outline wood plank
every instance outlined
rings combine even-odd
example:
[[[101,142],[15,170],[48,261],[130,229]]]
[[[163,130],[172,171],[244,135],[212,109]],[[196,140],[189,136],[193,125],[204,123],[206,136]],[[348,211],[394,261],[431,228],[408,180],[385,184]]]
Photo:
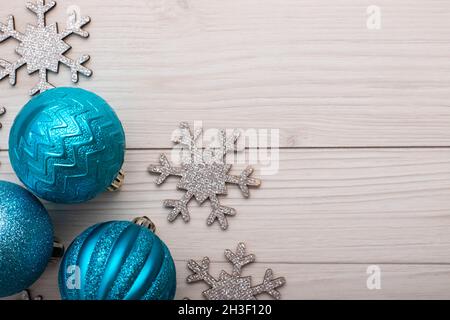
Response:
[[[177,260],[186,260],[201,254],[211,256],[214,260],[222,259],[223,248],[233,248],[239,240],[258,250],[260,262],[281,263],[450,263],[450,231],[449,222],[450,199],[448,195],[450,187],[450,149],[423,150],[393,149],[369,150],[282,150],[280,155],[279,174],[262,177],[263,183],[260,189],[252,191],[250,200],[243,199],[236,187],[230,187],[228,197],[222,197],[222,204],[236,208],[238,215],[229,219],[230,227],[225,233],[216,226],[207,227],[205,222],[209,212],[209,204],[200,207],[193,201],[190,206],[192,220],[187,225],[179,219],[171,225],[166,219],[167,211],[162,205],[163,199],[178,199],[183,193],[176,190],[176,179],[171,179],[159,188],[154,183],[155,178],[146,172],[147,165],[158,160],[159,151],[128,151],[125,167],[127,173],[126,182],[119,193],[106,193],[86,204],[70,206],[66,205],[47,204],[55,224],[57,234],[67,245],[79,233],[92,224],[103,221],[119,219],[130,220],[137,216],[146,215],[152,218],[158,227],[158,233],[168,244]],[[0,152],[1,167],[0,179],[17,181],[8,162],[7,152]],[[231,171],[239,173],[242,166],[237,166]]]
[[[128,151],[126,164],[127,180],[121,192],[104,195],[84,205],[65,206],[46,203],[55,224],[57,234],[66,245],[80,232],[91,224],[112,219],[131,219],[139,215],[148,215],[157,223],[159,236],[169,245],[176,260],[179,286],[177,297],[199,298],[203,285],[186,286],[186,259],[209,255],[213,261],[214,274],[225,267],[223,250],[243,240],[259,261],[247,270],[260,280],[266,267],[272,267],[276,274],[286,276],[288,283],[281,291],[285,299],[354,298],[449,298],[450,230],[448,226],[450,205],[450,148],[281,150],[278,174],[267,176],[267,165],[258,162],[256,175],[262,175],[263,185],[245,201],[233,186],[222,202],[237,209],[238,215],[230,220],[230,228],[226,233],[204,224],[210,208],[191,203],[192,220],[188,226],[181,221],[171,224],[166,221],[167,210],[162,207],[162,199],[180,197],[183,193],[175,190],[175,178],[158,189],[146,170],[147,164],[155,162],[162,148],[171,147],[170,135],[180,121],[203,121],[205,128],[280,129],[280,147],[359,147],[450,146],[450,111],[448,107],[450,78],[450,5],[448,1],[380,0],[376,3],[382,10],[382,31],[369,31],[366,27],[366,9],[373,1],[333,0],[228,0],[135,0],[132,4],[117,0],[107,2],[78,0],[82,13],[92,16],[89,40],[70,38],[72,58],[86,52],[93,57],[88,66],[95,70],[92,79],[81,78],[80,86],[98,92],[114,106],[126,129],[129,149],[155,149]],[[5,126],[0,132],[0,150],[7,149],[7,134],[15,115],[28,99],[27,92],[38,79],[21,70],[16,87],[10,88],[7,80],[0,82],[1,104],[9,109],[0,120]],[[23,31],[27,23],[34,23],[34,16],[25,9],[25,0],[0,6],[0,21],[4,22],[8,14],[15,14],[17,28]],[[59,298],[56,279],[57,265],[53,264],[33,289],[47,298]],[[382,290],[369,291],[366,287],[366,266],[377,263],[382,269]],[[5,152],[0,152],[0,179],[16,181]],[[59,1],[57,8],[48,15],[48,22],[59,21],[62,29],[66,15],[66,3]],[[0,57],[13,61],[16,42],[10,40],[0,46]],[[71,84],[69,72],[62,67],[59,76],[51,75],[50,81],[58,86]],[[244,166],[238,165],[233,171],[237,173]]]
[[[244,275],[252,275],[254,284],[260,283],[267,268],[273,269],[275,276],[284,276],[287,281],[286,286],[279,288],[283,299],[446,299],[450,297],[448,289],[450,285],[450,266],[446,265],[379,265],[381,272],[381,290],[369,290],[366,285],[367,277],[367,265],[327,264],[323,265],[311,264],[279,264],[255,263],[244,268]],[[182,299],[186,297],[193,299],[202,299],[201,292],[207,289],[206,285],[202,283],[187,284],[185,280],[189,272],[186,267],[186,261],[176,261],[177,271],[177,290],[176,299]],[[60,299],[57,281],[58,263],[51,263],[41,279],[32,288],[32,293],[43,295],[45,299]],[[211,265],[211,272],[215,277],[222,270],[230,271],[230,265],[223,263],[213,263]],[[257,298],[264,299],[270,298],[262,295]],[[8,299],[18,299],[17,295]],[[201,255],[197,255],[200,260]]]
[[[272,128],[280,130],[280,147],[362,146],[450,146],[450,90],[450,45],[450,3],[446,1],[398,1],[380,0],[376,2],[382,9],[382,30],[376,31],[366,29],[366,9],[373,1],[335,0],[252,0],[242,1],[196,0],[136,0],[132,2],[113,0],[106,2],[87,0],[77,0],[83,14],[92,16],[89,40],[70,38],[73,49],[69,55],[74,57],[87,52],[93,57],[89,65],[95,72],[91,79],[82,79],[80,86],[97,92],[114,106],[125,127],[129,148],[162,148],[171,146],[168,138],[179,121],[203,120],[205,127],[224,128]],[[20,107],[28,100],[27,93],[38,77],[30,77],[22,69],[16,88],[10,88],[6,80],[1,82],[2,104],[8,106],[8,114],[3,120],[5,125],[0,142],[0,148],[7,148],[4,137]],[[0,7],[2,22],[11,13],[15,14],[17,28],[23,30],[26,24],[34,22],[34,17],[25,9],[24,1],[14,1]],[[66,4],[61,1],[55,10],[49,14],[49,22],[65,20]],[[62,67],[59,76],[51,75],[50,80],[56,85],[70,85],[69,72]],[[10,40],[0,47],[0,56],[12,60],[16,42]]]

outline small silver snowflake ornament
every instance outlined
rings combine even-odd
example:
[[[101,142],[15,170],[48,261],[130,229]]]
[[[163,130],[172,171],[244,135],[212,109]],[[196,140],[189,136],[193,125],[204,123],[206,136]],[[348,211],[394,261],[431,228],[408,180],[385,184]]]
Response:
[[[252,287],[252,277],[248,276],[242,276],[242,267],[255,261],[255,257],[253,254],[245,255],[245,245],[239,242],[236,253],[229,250],[225,250],[225,257],[233,266],[231,275],[225,271],[221,272],[218,279],[215,279],[209,272],[210,259],[206,256],[199,265],[195,260],[190,260],[187,265],[188,269],[194,273],[190,275],[186,279],[188,283],[203,281],[211,287],[202,293],[207,300],[255,300],[258,295],[266,293],[276,299],[280,299],[281,295],[277,289],[286,283],[285,277],[274,278],[272,269],[267,269],[262,283]]]
[[[160,165],[150,165],[148,169],[150,173],[160,174],[156,181],[158,185],[162,184],[169,176],[177,176],[181,178],[177,186],[177,188],[187,191],[180,200],[164,200],[164,207],[173,208],[167,219],[172,223],[180,214],[185,223],[191,219],[187,205],[192,198],[195,198],[200,205],[209,199],[212,210],[207,220],[207,224],[211,225],[217,220],[221,228],[225,231],[228,227],[227,216],[233,216],[237,213],[234,208],[223,206],[219,203],[218,195],[223,195],[227,194],[227,183],[238,185],[244,197],[249,197],[249,186],[259,186],[261,182],[257,179],[250,177],[253,171],[252,167],[248,167],[238,176],[229,174],[232,165],[225,163],[226,154],[236,150],[235,146],[239,136],[238,132],[234,132],[232,137],[227,137],[225,131],[219,131],[219,146],[213,149],[209,147],[204,150],[198,147],[196,142],[202,134],[201,128],[192,133],[187,123],[180,123],[180,136],[174,139],[175,143],[180,145],[182,153],[181,160],[181,166],[177,167],[172,166],[167,158],[163,153],[160,157]]]
[[[15,85],[17,70],[26,64],[28,73],[31,74],[37,71],[39,72],[39,81],[37,85],[30,90],[30,95],[42,92],[54,87],[47,81],[47,72],[50,71],[57,73],[60,62],[70,68],[73,82],[78,82],[78,74],[80,73],[88,77],[92,75],[92,71],[82,65],[91,58],[87,55],[83,55],[76,60],[72,60],[64,55],[71,47],[63,40],[73,34],[86,38],[90,35],[82,27],[91,21],[86,15],[77,19],[70,18],[65,29],[59,34],[57,23],[47,25],[45,19],[45,14],[49,11],[56,5],[55,1],[38,0],[35,2],[27,2],[26,7],[37,15],[37,25],[32,25],[28,24],[24,33],[17,31],[14,25],[14,17],[10,14],[6,24],[0,23],[0,43],[11,37],[20,42],[16,51],[21,57],[13,63],[0,59],[0,65],[3,69],[0,70],[0,80],[8,76],[11,85]]]
[[[2,106],[0,106],[0,116],[3,116],[6,112],[6,108]],[[0,121],[0,129],[1,129],[3,125],[2,124]]]

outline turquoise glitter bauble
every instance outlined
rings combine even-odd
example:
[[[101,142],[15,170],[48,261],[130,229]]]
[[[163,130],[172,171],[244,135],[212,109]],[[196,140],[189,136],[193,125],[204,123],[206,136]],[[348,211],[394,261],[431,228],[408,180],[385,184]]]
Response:
[[[108,188],[118,175],[124,161],[125,145],[125,136],[121,123],[113,110],[102,98],[91,92],[76,88],[56,88],[44,92],[27,103],[17,116],[11,129],[9,141],[9,154],[11,163],[17,175],[24,185],[36,195],[47,200],[60,203],[80,203],[91,199]]]
[[[62,299],[69,300],[170,300],[174,298],[176,287],[176,275],[174,263],[168,248],[154,233],[145,227],[126,221],[111,221],[92,226],[79,235],[72,243],[68,249],[60,266],[59,275],[59,288]]]
[[[53,244],[53,227],[49,216],[46,210],[36,197],[25,189],[15,184],[4,181],[0,181],[0,297],[9,296],[20,292],[26,289],[34,283],[44,271],[52,254]]]

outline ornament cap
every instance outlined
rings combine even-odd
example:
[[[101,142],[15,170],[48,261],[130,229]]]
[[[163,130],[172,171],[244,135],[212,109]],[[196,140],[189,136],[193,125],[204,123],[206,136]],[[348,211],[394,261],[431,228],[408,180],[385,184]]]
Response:
[[[134,219],[133,222],[134,223],[138,225],[146,228],[155,233],[156,229],[156,227],[155,225],[149,217],[143,216],[144,217],[139,217]]]
[[[121,169],[116,177],[112,183],[108,188],[108,191],[114,192],[119,190],[120,189],[124,182],[125,177],[125,173],[124,170]]]
[[[63,257],[65,252],[65,249],[64,244],[57,239],[55,237],[53,244],[53,248],[51,260],[56,260]]]
[[[28,289],[27,289],[21,292],[21,300],[43,300],[43,296],[39,295],[33,297],[30,290]]]
[[[2,106],[0,106],[0,116],[4,115],[6,112],[6,108]],[[2,123],[0,123],[0,128],[2,128]]]

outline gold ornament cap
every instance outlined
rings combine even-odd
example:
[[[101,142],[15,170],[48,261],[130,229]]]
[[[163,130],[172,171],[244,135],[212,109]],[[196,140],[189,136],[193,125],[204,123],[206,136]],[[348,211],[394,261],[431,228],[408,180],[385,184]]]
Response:
[[[58,259],[63,257],[65,252],[65,247],[63,243],[57,238],[54,238],[52,255],[51,260],[53,261],[58,260]]]
[[[114,192],[119,190],[122,185],[123,185],[125,177],[125,173],[124,170],[121,169],[116,177],[112,183],[108,188],[108,191]]]
[[[144,227],[155,233],[156,229],[156,228],[155,224],[151,221],[151,219],[145,216],[141,217],[139,217],[134,219],[133,222],[134,223],[137,225]]]

